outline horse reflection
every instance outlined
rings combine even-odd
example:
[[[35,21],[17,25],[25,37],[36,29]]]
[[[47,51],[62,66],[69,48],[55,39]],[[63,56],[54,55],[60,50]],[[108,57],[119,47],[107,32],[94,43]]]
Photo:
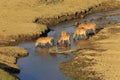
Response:
[[[41,56],[50,56],[55,58],[56,56],[56,54],[50,54],[49,51],[50,48],[44,48],[36,47],[35,50],[35,52]]]
[[[70,46],[67,46],[66,44],[62,44],[59,46],[57,46],[58,51],[66,51],[70,49]]]
[[[94,46],[91,42],[90,40],[80,40],[78,41],[74,41],[74,43],[77,48],[82,48],[80,49],[87,48],[92,48]]]
[[[49,49],[47,48],[42,48],[36,47],[35,49],[36,53],[41,54],[48,54],[49,53]]]

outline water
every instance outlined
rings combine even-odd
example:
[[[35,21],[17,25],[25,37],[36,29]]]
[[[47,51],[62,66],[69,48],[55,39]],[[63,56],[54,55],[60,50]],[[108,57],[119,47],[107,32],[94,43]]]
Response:
[[[40,53],[41,51],[39,47],[37,51],[35,51],[34,43],[32,42],[28,42],[30,43],[20,44],[18,45],[25,48],[29,51],[29,56],[27,57],[22,58],[18,60],[18,65],[22,66],[21,67],[21,71],[19,75],[18,73],[18,78],[19,76],[21,80],[49,80],[47,79],[54,80],[64,80],[64,79],[68,80],[68,78],[63,75],[61,70],[59,68],[59,64],[64,61],[71,59],[71,57],[74,55],[72,54],[68,56],[64,55],[52,55],[45,53]]]
[[[59,69],[59,64],[63,62],[69,60],[73,57],[74,57],[74,54],[64,55],[56,54],[58,55],[52,55],[48,53],[47,49],[35,48],[34,46],[34,42],[29,42],[25,43],[20,43],[18,46],[25,48],[29,51],[29,56],[22,58],[18,59],[18,61],[17,63],[20,67],[21,71],[17,76],[22,80],[71,80],[71,78],[64,76],[63,72]],[[55,31],[48,32],[48,36],[53,36],[55,39],[55,46],[56,44],[57,38],[59,37],[61,30],[64,30],[70,33],[71,37],[71,48],[77,48],[75,47],[84,48],[89,48],[94,47],[94,44],[89,40],[83,40],[76,42],[73,41],[72,37],[73,31],[74,33],[75,28],[76,27],[72,26],[75,22],[88,22],[96,23],[97,25],[97,29],[104,27],[105,25],[109,25],[120,22],[120,15],[109,16],[105,16],[112,13],[116,13],[120,12],[120,9],[116,9],[118,10],[109,11],[105,12],[97,13],[90,15],[87,16],[83,19],[78,19],[66,22],[61,23],[51,28]]]

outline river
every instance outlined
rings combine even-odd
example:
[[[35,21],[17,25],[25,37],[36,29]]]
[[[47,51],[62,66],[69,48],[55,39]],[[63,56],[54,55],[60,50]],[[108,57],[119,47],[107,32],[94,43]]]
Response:
[[[75,53],[71,53],[67,55],[56,54],[49,54],[46,48],[40,49],[42,48],[35,48],[34,43],[35,42],[26,42],[24,43],[20,43],[18,46],[22,47],[28,50],[29,54],[27,57],[25,57],[18,59],[17,63],[20,67],[21,72],[17,75],[20,79],[21,80],[71,80],[71,78],[64,75],[62,70],[60,70],[59,65],[63,62],[69,60],[74,57]],[[103,26],[114,24],[120,22],[120,9],[116,9],[118,10],[114,10],[105,12],[96,13],[89,15],[82,19],[76,19],[71,21],[63,22],[51,28],[54,30],[48,33],[48,36],[53,36],[55,39],[55,44],[56,46],[56,41],[60,34],[61,30],[64,30],[70,33],[71,37],[71,44],[72,42],[70,49],[75,48],[80,46],[80,48],[89,48],[93,47],[92,45],[94,45],[89,39],[87,40],[82,40],[78,43],[75,44],[75,43],[72,38],[72,35],[75,29],[76,28],[72,25],[76,22],[80,22],[80,23],[84,22],[91,23],[96,23],[97,25],[97,29],[99,32],[99,29],[105,27]],[[89,45],[89,44],[93,44],[90,46]],[[60,48],[59,50],[61,50]]]

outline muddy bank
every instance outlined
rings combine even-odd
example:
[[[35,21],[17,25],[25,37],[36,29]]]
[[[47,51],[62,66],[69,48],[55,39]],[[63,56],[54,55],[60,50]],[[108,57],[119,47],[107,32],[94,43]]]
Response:
[[[0,68],[6,71],[14,73],[19,73],[20,71],[20,69],[16,64],[18,58],[21,57],[27,56],[28,54],[27,50],[25,50],[25,49],[13,46],[6,46],[8,47],[4,46],[6,47],[0,47]]]
[[[10,26],[12,27],[7,26],[6,25],[7,29],[6,28],[2,28],[2,32],[1,30],[0,34],[1,32],[0,37],[2,37],[0,40],[1,47],[2,46],[6,45],[5,46],[15,45],[20,42],[29,41],[36,39],[36,38],[41,36],[43,34],[47,32],[48,30],[47,26],[33,23],[31,24],[28,23],[17,25],[15,22],[14,25]],[[17,26],[19,27],[16,27]]]
[[[72,59],[61,64],[60,69],[62,69],[63,70],[65,75],[72,78],[74,80],[82,80],[80,79],[85,80],[102,80],[101,77],[103,75],[99,75],[100,73],[95,72],[97,71],[92,70],[90,70],[92,69],[87,67],[93,66],[97,63],[96,62],[94,58],[91,56],[100,56],[93,53],[89,54],[84,54],[86,53],[82,54],[80,53],[82,52],[79,52],[75,54],[78,54]]]
[[[40,17],[36,18],[33,22],[35,23],[44,24],[50,27],[54,27],[53,26],[58,24],[59,23],[63,22],[68,21],[79,18],[79,19],[82,18],[83,18],[87,15],[97,12],[108,11],[108,10],[119,9],[120,7],[119,8],[120,4],[119,1],[115,1],[112,0],[108,1],[107,1],[99,3],[95,5],[90,6],[85,9],[79,10],[77,10],[73,12],[67,12],[63,14],[55,15],[57,16],[47,17]]]
[[[96,45],[96,49],[99,49],[97,50],[82,50],[76,53],[77,55],[72,59],[61,64],[60,68],[63,70],[65,75],[71,77],[76,80],[76,79],[78,80],[82,79],[87,80],[118,80],[120,76],[119,69],[120,65],[119,64],[120,51],[119,47],[120,47],[119,43],[120,37],[119,39],[120,31],[120,23],[118,23],[118,24],[106,27],[93,37],[90,39],[96,42],[94,42]],[[114,36],[113,34],[114,32]],[[85,73],[86,72],[88,73]]]
[[[27,56],[28,55],[28,51],[22,48],[21,48],[14,46],[3,46],[5,47],[0,47],[0,80],[19,80],[19,79],[11,74],[15,73],[19,73],[20,72],[20,68],[19,67],[16,63],[17,63],[17,59],[21,57]]]

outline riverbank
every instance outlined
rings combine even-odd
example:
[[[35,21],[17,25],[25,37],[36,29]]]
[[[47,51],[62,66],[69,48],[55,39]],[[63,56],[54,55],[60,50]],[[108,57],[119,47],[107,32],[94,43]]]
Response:
[[[106,27],[97,34],[90,39],[91,40],[93,40],[95,45],[94,44],[95,49],[85,50],[81,50],[75,54],[78,54],[72,59],[63,63],[62,62],[61,68],[64,72],[65,75],[71,77],[76,80],[82,79],[86,80],[90,79],[88,80],[118,80],[120,76],[119,69],[120,65],[119,64],[120,58],[119,60],[120,54],[120,48],[119,50],[120,44],[119,45],[120,35],[120,23],[113,25],[111,25]]]
[[[108,9],[119,8],[119,2],[116,2],[113,0],[109,2],[105,2],[108,0],[95,0],[91,1],[85,0],[84,1],[80,0],[76,0],[76,2],[72,0],[68,0],[61,2],[49,4],[39,4],[36,2],[37,0],[35,2],[31,2],[34,0],[28,1],[14,1],[14,0],[6,2],[3,0],[1,0],[0,3],[1,3],[0,8],[1,11],[0,16],[0,23],[1,21],[0,27],[0,38],[1,36],[0,43],[0,55],[1,63],[0,67],[5,70],[7,66],[10,73],[11,72],[16,73],[16,68],[18,73],[20,70],[18,66],[16,64],[16,60],[18,57],[22,57],[28,55],[28,52],[24,49],[14,46],[15,45],[20,42],[25,41],[34,40],[40,36],[40,35],[46,31],[47,31],[48,27],[46,26],[52,26],[57,24],[61,22],[77,18],[82,18],[86,15],[90,13],[92,13],[96,11],[105,11],[102,9],[108,10]],[[12,54],[18,55],[20,56],[15,56]],[[112,8],[108,8],[111,6],[112,6]],[[82,3],[81,5],[78,3]],[[108,3],[112,3],[111,5]],[[24,53],[24,55],[20,55]],[[89,2],[89,5],[85,5],[88,4]],[[109,6],[107,7],[105,6]],[[104,8],[106,7],[106,9]],[[17,51],[19,52],[16,52]]]
[[[0,5],[1,9],[0,7],[1,13],[0,18],[1,26],[0,36],[2,37],[0,41],[1,44],[5,42],[6,42],[7,45],[7,41],[9,46],[9,43],[13,42],[13,43],[17,41],[20,42],[24,40],[29,41],[27,40],[32,40],[40,36],[44,31],[48,29],[47,26],[52,27],[52,26],[64,21],[71,20],[77,18],[83,18],[84,16],[94,12],[102,11],[119,8],[120,3],[118,1],[110,0],[109,1],[105,0],[95,0],[91,1],[85,0],[86,1],[76,0],[76,2],[71,0],[71,1],[68,0],[60,2],[61,3],[51,4],[47,4],[49,5],[38,3],[40,4],[36,3],[37,0],[36,1],[32,3],[32,0],[29,2],[25,1],[12,1],[4,2],[4,0],[1,0],[1,3],[4,5]],[[79,3],[82,3],[80,6]],[[89,2],[89,5],[85,5],[88,4]],[[9,11],[9,15],[8,13]]]

